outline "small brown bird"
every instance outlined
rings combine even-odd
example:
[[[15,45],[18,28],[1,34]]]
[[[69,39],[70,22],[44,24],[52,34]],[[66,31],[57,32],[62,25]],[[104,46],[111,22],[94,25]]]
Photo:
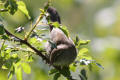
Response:
[[[62,30],[58,28],[54,28],[51,24],[50,26],[50,30],[51,28],[50,35],[50,41],[48,41],[46,48],[47,53],[48,53],[51,65],[58,66],[69,66],[75,59],[77,55],[77,52],[75,46],[73,42],[70,38],[66,36]],[[50,16],[50,20],[53,22],[54,22],[58,21],[56,22],[61,23],[60,17],[58,13],[55,8],[49,7],[48,10],[47,10]]]

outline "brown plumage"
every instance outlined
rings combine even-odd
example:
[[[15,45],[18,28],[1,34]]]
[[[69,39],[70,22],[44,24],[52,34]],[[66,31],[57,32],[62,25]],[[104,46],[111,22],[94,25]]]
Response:
[[[46,48],[46,50],[48,53],[51,64],[57,66],[67,66],[72,63],[75,59],[77,55],[77,52],[74,44],[72,40],[64,34],[64,32],[58,28],[52,28],[50,32],[50,41],[54,42],[52,43],[56,45],[56,48],[53,48],[51,43],[48,42]],[[51,21],[55,22],[56,21],[60,23],[61,23],[60,18],[57,11],[53,8],[51,7],[49,7],[48,10],[47,10],[50,15],[50,17]]]

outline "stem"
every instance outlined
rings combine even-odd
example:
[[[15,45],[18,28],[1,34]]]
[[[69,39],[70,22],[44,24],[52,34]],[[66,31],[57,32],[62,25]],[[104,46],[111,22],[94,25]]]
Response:
[[[33,27],[29,32],[27,36],[26,36],[24,40],[28,41],[26,40],[28,39],[30,35],[36,27],[40,21],[43,17],[44,14],[40,14],[40,15],[37,21]]]

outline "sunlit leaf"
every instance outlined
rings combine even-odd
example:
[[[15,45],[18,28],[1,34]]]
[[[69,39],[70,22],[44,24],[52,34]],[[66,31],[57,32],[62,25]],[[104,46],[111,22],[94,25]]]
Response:
[[[76,71],[77,66],[76,66],[73,64],[70,65],[70,70],[74,72]]]
[[[57,22],[53,22],[52,24],[55,28],[59,28],[60,26],[61,25]]]
[[[20,66],[17,70],[16,68],[16,74],[17,80],[22,80],[22,70]]]
[[[85,55],[83,54],[88,52],[88,49],[87,48],[84,48],[80,49],[80,50],[78,54],[78,56],[80,56]]]
[[[34,44],[35,42],[36,44],[37,40],[36,38],[31,38],[30,41],[30,43]]]
[[[28,74],[32,73],[31,72],[31,68],[29,64],[27,63],[23,63],[21,64],[24,72]]]
[[[60,26],[59,28],[63,31],[66,36],[69,37],[69,32],[66,26]]]
[[[11,49],[7,49],[6,52],[6,53],[10,53],[12,50]]]
[[[2,65],[2,69],[9,69],[4,65]]]
[[[16,58],[19,56],[16,54],[12,54],[12,56],[10,57]]]
[[[80,45],[87,45],[90,41],[91,40],[80,40]]]
[[[41,13],[45,13],[44,9],[40,9]]]
[[[33,59],[32,55],[31,55],[27,57],[26,61],[29,62],[33,62],[34,58]]]
[[[78,48],[82,45],[86,45],[91,41],[89,40],[80,40],[76,43],[77,45],[76,44],[77,47]]]
[[[28,18],[29,20],[30,18],[30,16],[25,4],[23,1],[17,1],[18,7],[18,9],[24,13]]]

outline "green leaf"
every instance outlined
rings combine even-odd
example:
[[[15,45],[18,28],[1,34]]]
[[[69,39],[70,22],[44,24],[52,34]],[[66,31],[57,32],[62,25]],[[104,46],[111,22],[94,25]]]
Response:
[[[59,28],[60,26],[61,25],[57,22],[53,22],[52,24],[55,28]]]
[[[29,20],[31,18],[28,11],[24,2],[23,1],[19,1],[17,2],[18,6],[18,9],[24,13],[28,18]]]
[[[83,48],[79,50],[78,56],[84,55],[84,53],[88,52],[88,49],[87,48]]]
[[[0,35],[3,35],[5,33],[4,28],[4,27],[1,23],[0,26]]]
[[[45,13],[44,9],[40,9],[41,13]]]
[[[80,40],[79,45],[87,45],[90,41],[91,40]]]
[[[17,10],[18,9],[18,5],[17,5],[15,0],[7,0],[4,5],[4,7],[8,9],[9,13],[13,15]]]
[[[79,40],[79,37],[76,41],[75,39],[74,42],[77,48],[78,48],[82,45],[86,45],[91,41],[89,40]],[[77,37],[76,36],[76,38],[77,38]]]
[[[6,50],[4,54],[5,56],[4,55],[5,59],[9,59],[10,57],[11,49],[7,49],[9,50]]]
[[[79,35],[77,35],[74,40],[74,44],[77,46],[75,47],[79,49],[81,45],[86,45],[91,41],[89,40],[80,40],[78,36]]]
[[[23,63],[21,64],[24,72],[28,74],[32,73],[31,72],[31,68],[28,63]]]
[[[9,69],[4,65],[2,65],[2,69]]]
[[[88,54],[88,49],[87,48],[84,48],[80,49],[78,53],[77,58],[78,61],[82,59],[91,60],[92,60],[92,56],[91,58],[90,54]]]
[[[76,67],[78,67],[73,64],[70,65],[70,70],[74,72],[76,71]]]
[[[57,79],[61,76],[60,73],[56,73],[54,76],[53,80],[59,80]]]
[[[66,26],[60,26],[59,28],[63,31],[66,36],[69,37],[69,32]]]
[[[31,44],[35,44],[37,41],[37,39],[35,38],[31,38],[30,41]]]
[[[14,58],[18,58],[18,55],[16,54],[12,54],[12,56],[10,57]]]
[[[29,62],[33,62],[34,59],[32,55],[31,55],[27,57],[26,61]]]
[[[53,27],[61,29],[68,38],[69,36],[69,32],[66,26],[62,25],[62,27],[58,22],[54,22],[52,23]]]
[[[12,50],[11,49],[7,49],[6,52],[6,53],[10,53]]]
[[[51,69],[49,72],[49,76],[50,75],[55,73],[59,71],[55,69]]]
[[[20,66],[17,70],[16,68],[16,74],[17,80],[22,80],[22,70]]]
[[[10,69],[10,72],[8,74],[8,80],[11,80],[13,75],[14,75],[15,71],[15,67],[12,65]]]
[[[9,39],[7,35],[4,35],[0,36],[1,39],[8,40]]]

